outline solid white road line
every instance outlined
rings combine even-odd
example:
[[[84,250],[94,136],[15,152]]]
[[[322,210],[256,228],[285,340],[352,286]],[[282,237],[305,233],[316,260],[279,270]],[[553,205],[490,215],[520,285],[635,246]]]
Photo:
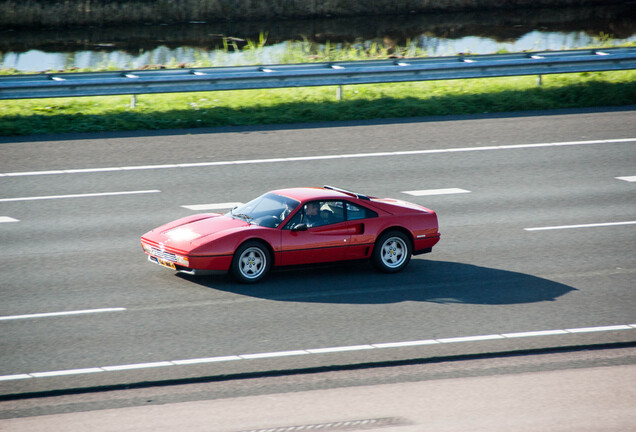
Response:
[[[152,362],[136,364],[119,365],[100,367],[105,371],[120,371],[127,370],[140,369],[160,367],[173,366],[174,364],[168,361],[162,361],[160,362]]]
[[[374,349],[373,345],[357,345],[355,346],[351,346],[335,347],[327,348],[311,349],[305,350],[313,354],[330,353],[339,352],[356,351]]]
[[[495,335],[486,335],[476,336],[462,337],[448,338],[438,339],[439,342],[444,343],[456,343],[467,342],[478,341],[498,339],[504,339],[504,335],[493,334]]]
[[[4,223],[19,222],[19,220],[17,219],[6,216],[0,216],[0,223]]]
[[[630,182],[636,182],[636,176],[625,176],[623,177],[615,177],[616,179],[625,181]]]
[[[301,355],[346,352],[379,349],[385,349],[449,343],[467,343],[480,341],[561,335],[595,332],[623,331],[636,329],[636,324],[630,324],[551,330],[546,330],[523,332],[434,339],[414,341],[397,342],[323,348],[237,355],[189,359],[131,364],[52,371],[16,374],[0,376],[0,381],[5,381],[91,373],[120,371],[173,366],[180,366],[219,362],[295,356]]]
[[[30,197],[8,198],[0,199],[0,202],[12,202],[23,201],[44,200],[59,199],[80,198],[93,197],[116,196],[125,195],[142,194],[157,193],[162,192],[159,190],[140,190],[136,191],[109,192],[101,193],[76,194],[66,195],[42,196]]]
[[[68,316],[73,315],[88,314],[97,313],[114,312],[125,311],[127,308],[119,307],[114,308],[105,308],[84,310],[80,310],[59,312],[41,313],[20,315],[8,316],[0,316],[0,321],[7,320],[29,319],[51,317]]]
[[[407,191],[401,192],[407,194],[414,196],[426,196],[439,195],[454,194],[469,193],[472,192],[464,189],[456,188],[446,188],[442,189],[417,190]]]
[[[240,202],[228,202],[226,203],[207,204],[191,205],[182,205],[181,207],[186,209],[199,211],[208,210],[231,209],[235,207],[244,204]]]
[[[176,365],[186,365],[207,363],[218,362],[222,362],[238,360],[242,360],[243,358],[239,356],[223,356],[219,357],[212,357],[192,359],[180,360],[171,361]]]
[[[636,221],[625,221],[623,222],[597,223],[590,224],[572,225],[554,226],[540,227],[528,228],[524,228],[524,230],[529,231],[556,230],[563,229],[590,228],[595,227],[603,227],[614,226],[629,225],[636,224]]]
[[[631,327],[627,325],[617,325],[615,326],[610,326],[592,327],[580,328],[566,329],[567,332],[572,333],[598,332],[606,331],[621,330],[627,330]]]
[[[512,333],[508,333],[501,335],[507,338],[514,338],[535,337],[546,336],[566,334],[569,332],[565,330],[546,330],[544,331],[524,332]]]
[[[48,377],[61,376],[74,375],[95,373],[104,371],[100,368],[85,368],[83,369],[76,369],[56,371],[42,372],[38,372],[30,374],[36,378]]]
[[[294,350],[290,351],[277,352],[267,353],[247,354],[238,356],[242,359],[258,359],[263,358],[284,357],[300,355],[306,355],[311,353],[305,350]]]
[[[55,170],[24,172],[0,173],[0,177],[8,177],[29,176],[108,172],[142,170],[181,168],[189,168],[236,165],[310,161],[321,160],[378,157],[402,156],[480,151],[526,149],[550,147],[573,146],[636,142],[636,138],[627,138],[623,139],[613,139],[582,141],[525,144],[443,149],[403,151],[370,153],[344,154],[315,156],[280,158],[208,162],[175,164],[153,165],[80,169]]]
[[[391,348],[410,347],[424,345],[431,345],[441,343],[437,340],[420,340],[418,341],[396,342],[391,343],[387,343],[373,344],[373,347],[378,348]]]

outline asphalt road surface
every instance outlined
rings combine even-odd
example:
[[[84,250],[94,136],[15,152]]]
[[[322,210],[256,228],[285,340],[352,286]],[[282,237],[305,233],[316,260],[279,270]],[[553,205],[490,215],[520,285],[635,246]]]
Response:
[[[172,383],[284,371],[335,369],[347,365],[374,364],[570,347],[636,342],[636,110],[620,109],[297,126],[0,139],[0,377],[0,395],[10,399],[22,394],[71,389],[103,389],[142,383]],[[415,257],[404,272],[394,275],[377,274],[367,262],[275,271],[259,286],[238,285],[225,275],[198,278],[178,275],[148,262],[139,245],[139,235],[165,222],[198,212],[190,207],[219,208],[248,200],[272,188],[329,184],[373,195],[400,198],[437,210],[442,238],[431,254]]]
[[[62,430],[66,432],[128,432],[153,431],[224,432],[295,432],[317,430],[334,432],[368,430],[383,432],[465,432],[469,431],[500,432],[631,431],[636,423],[636,413],[633,409],[636,392],[633,382],[636,377],[636,348],[548,354],[447,362],[308,374],[299,376],[260,378],[246,380],[144,388],[0,402],[0,410],[15,408],[14,413],[32,413],[0,421],[0,429],[9,432]],[[219,395],[225,391],[231,392],[233,397]],[[39,415],[46,410],[55,414]]]

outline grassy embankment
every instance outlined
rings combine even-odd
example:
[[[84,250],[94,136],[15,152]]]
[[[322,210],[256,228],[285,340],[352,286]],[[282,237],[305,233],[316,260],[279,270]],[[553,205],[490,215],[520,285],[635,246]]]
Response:
[[[345,86],[343,90],[343,100],[337,102],[335,87],[324,87],[206,92],[151,95],[138,95],[135,108],[130,108],[130,96],[114,96],[0,101],[0,136],[50,133],[183,128],[368,119],[532,110],[636,104],[636,71],[608,72],[547,75],[543,77],[543,85],[537,86],[537,76]],[[362,53],[328,47],[320,52],[308,52],[306,47],[292,49],[281,57],[281,63],[379,58],[386,58],[387,54],[381,47]],[[252,44],[248,48],[257,58],[260,47]],[[201,61],[197,66],[212,66],[207,62]]]

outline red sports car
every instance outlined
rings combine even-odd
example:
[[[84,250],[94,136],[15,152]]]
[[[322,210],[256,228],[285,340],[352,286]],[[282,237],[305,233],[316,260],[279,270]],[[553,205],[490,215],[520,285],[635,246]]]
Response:
[[[272,267],[365,259],[369,259],[378,270],[389,273],[398,272],[407,266],[412,255],[430,252],[440,238],[436,212],[418,205],[394,199],[372,197],[329,186],[321,188],[308,187],[283,189],[269,192],[223,215],[212,213],[195,215],[176,220],[144,234],[141,239],[141,244],[150,261],[175,270],[198,275],[206,271],[229,271],[240,283],[255,283],[264,278]]]

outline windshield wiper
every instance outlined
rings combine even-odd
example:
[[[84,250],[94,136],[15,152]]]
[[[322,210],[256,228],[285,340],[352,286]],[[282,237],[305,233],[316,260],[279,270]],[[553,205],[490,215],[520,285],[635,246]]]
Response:
[[[230,213],[235,217],[241,218],[243,219],[249,223],[251,223],[252,217],[248,215],[243,213],[237,213],[239,214]]]

